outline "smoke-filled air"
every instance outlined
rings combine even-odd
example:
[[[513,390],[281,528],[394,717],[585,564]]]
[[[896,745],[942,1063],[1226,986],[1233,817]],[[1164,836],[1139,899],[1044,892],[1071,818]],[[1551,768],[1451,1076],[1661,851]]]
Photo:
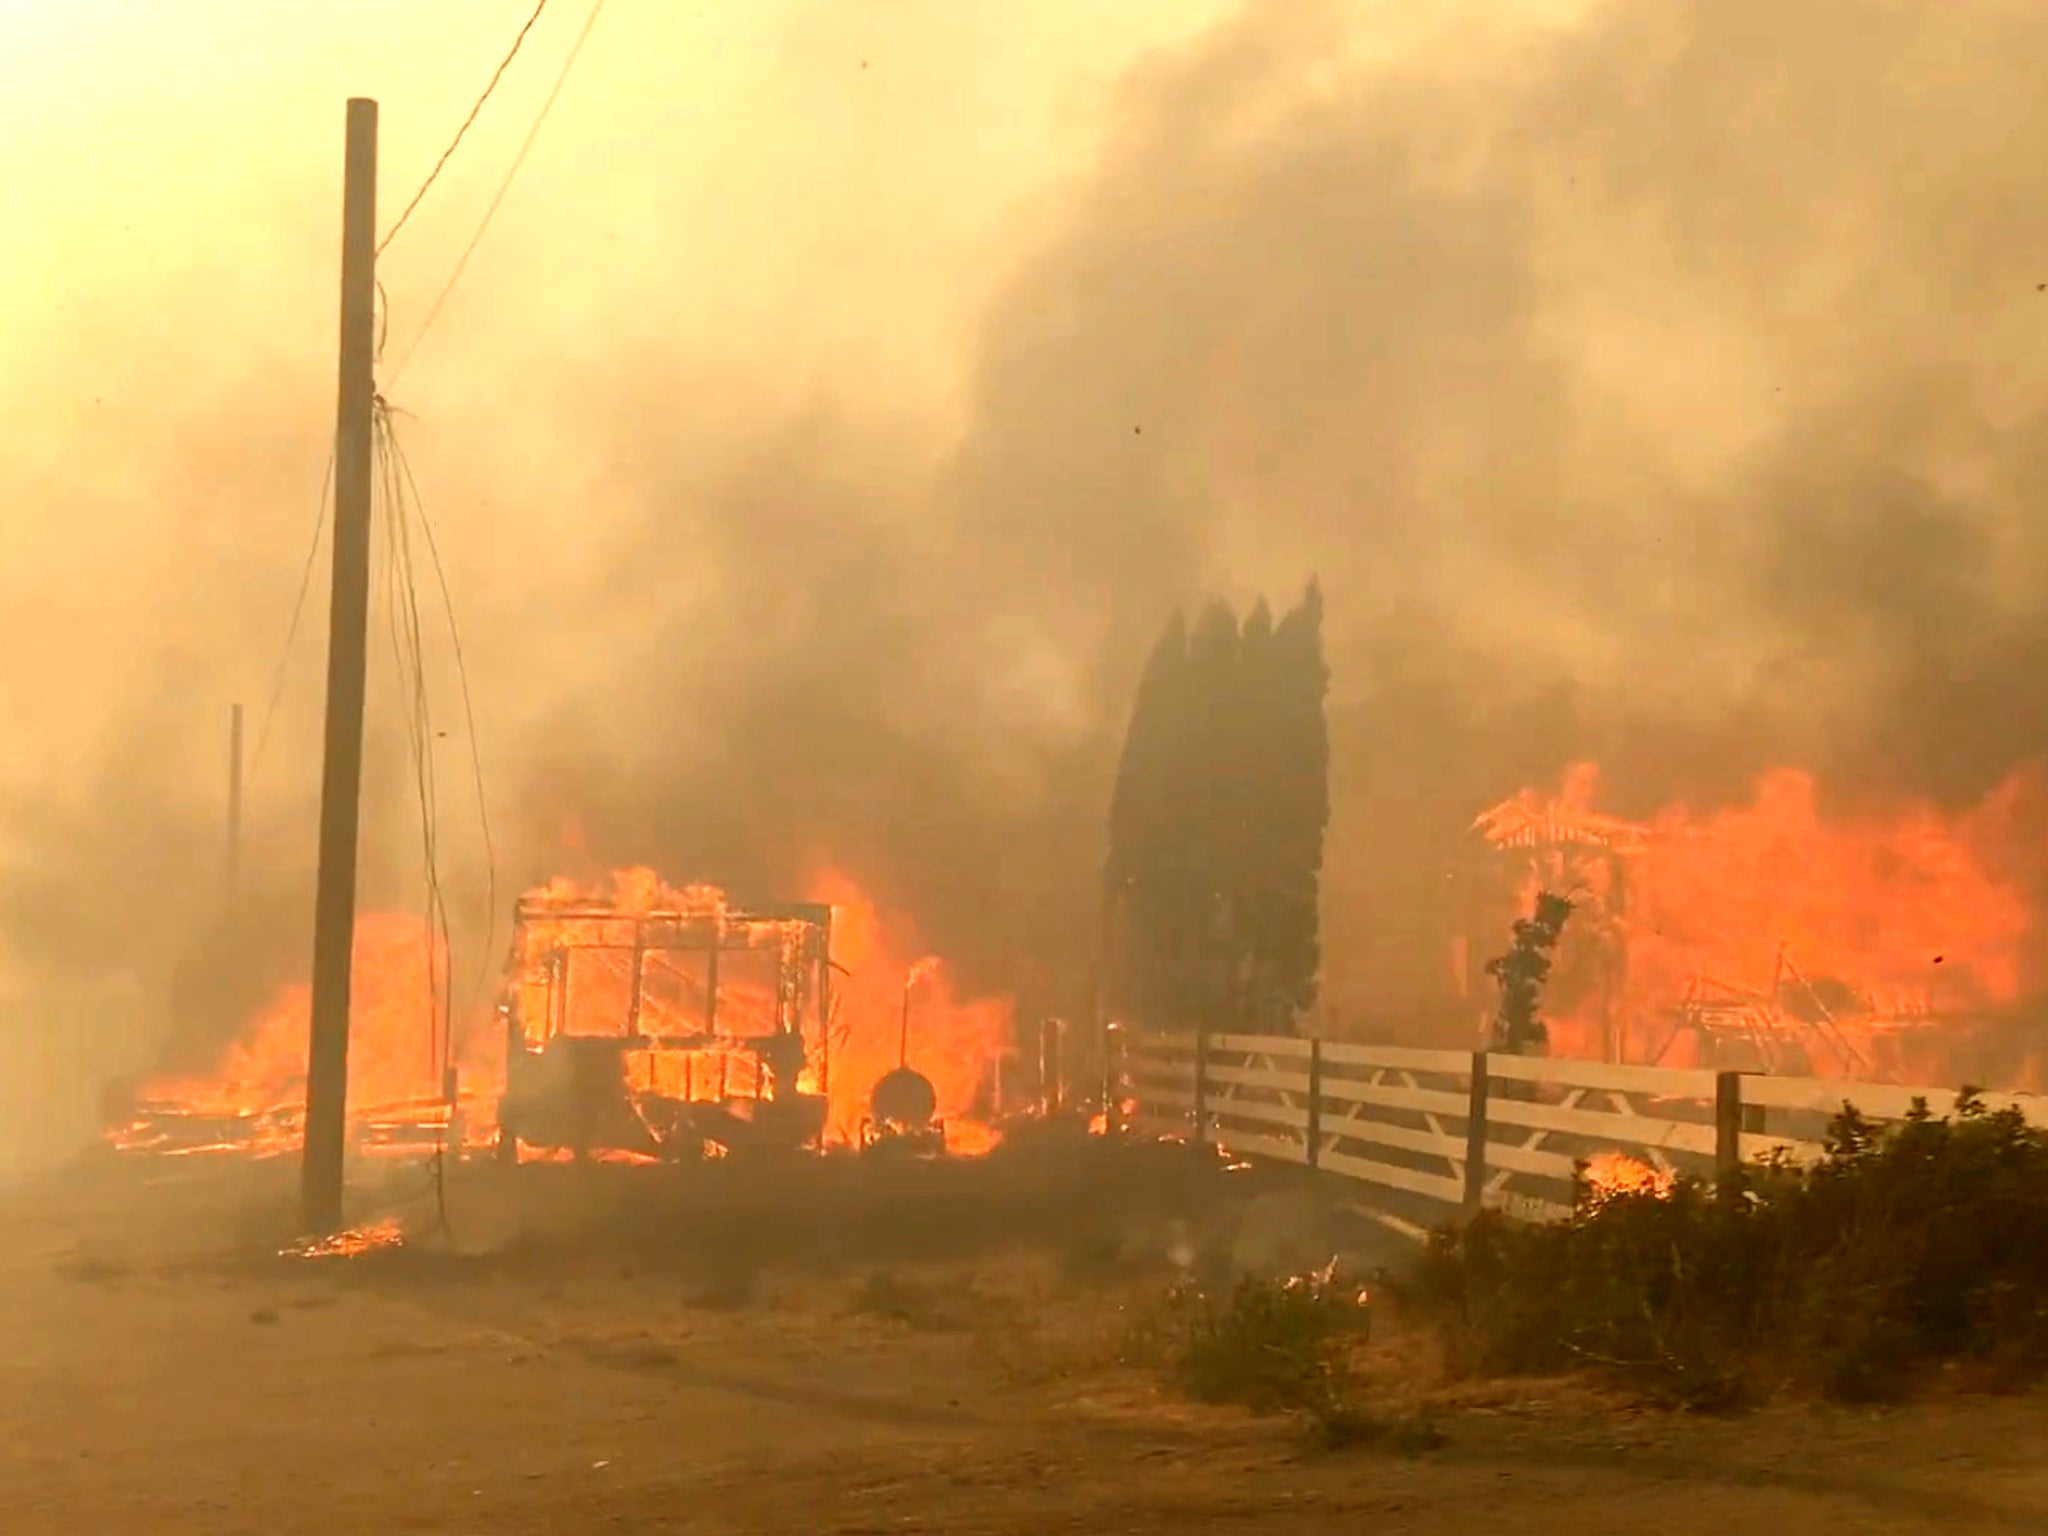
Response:
[[[2038,514],[2048,387],[2048,222],[2031,147],[2048,137],[2048,10],[2025,0],[1378,0],[1049,0],[1023,7],[940,0],[719,1],[608,12],[457,283],[436,306],[581,21],[555,8],[380,264],[378,383],[446,578],[467,686],[423,552],[421,646],[456,1030],[486,1018],[520,892],[637,868],[750,905],[827,900],[889,961],[844,985],[883,1022],[848,1058],[893,1065],[906,969],[931,954],[945,973],[914,1022],[1094,1016],[1109,805],[1140,669],[1173,613],[1322,590],[1331,778],[1316,1019],[1326,1033],[1463,1046],[1483,1005],[1466,980],[1507,929],[1469,923],[1474,820],[1517,796],[1664,833],[1651,873],[1688,926],[1630,937],[1631,986],[1774,988],[1787,965],[1870,998],[1900,992],[1993,1016],[2031,1051],[2048,899],[2048,535]],[[396,217],[482,84],[478,44],[524,6],[3,0],[0,353],[4,747],[0,747],[0,1165],[59,1152],[97,1129],[108,1083],[217,1076],[277,1017],[300,1030],[310,945],[327,601],[326,546],[311,553],[332,433],[343,96],[382,101],[381,225]],[[376,917],[419,911],[425,883],[402,608],[380,533],[373,582],[361,902]],[[232,921],[223,908],[229,705],[246,706],[249,777]],[[979,1089],[931,1067],[949,1116]]]

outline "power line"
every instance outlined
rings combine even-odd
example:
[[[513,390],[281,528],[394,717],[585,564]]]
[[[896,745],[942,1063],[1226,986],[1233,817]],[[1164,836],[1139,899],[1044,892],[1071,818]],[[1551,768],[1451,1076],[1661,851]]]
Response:
[[[278,661],[273,673],[272,685],[259,726],[247,773],[252,783],[263,757],[276,711],[280,702],[293,647],[309,593],[325,528],[332,489],[335,456],[332,443],[322,474],[316,517],[301,574],[300,582]]]
[[[432,1167],[436,1206],[443,1232],[450,1232],[446,1196],[445,1160],[456,1113],[456,1095],[449,1091],[453,1046],[452,932],[440,870],[437,787],[433,756],[433,725],[426,679],[417,587],[411,552],[411,521],[420,510],[408,504],[406,483],[389,409],[380,405],[376,418],[379,473],[384,494],[391,637],[399,682],[407,703],[405,718],[419,812],[424,882],[430,1056],[446,1101],[447,1120],[441,1126]]]
[[[483,91],[472,106],[450,142],[391,228],[378,243],[376,252],[379,257],[395,238],[425,197],[479,115],[503,76],[518,54],[528,35],[545,10],[549,0],[537,0],[533,10],[517,33],[509,49],[494,71]]]
[[[479,998],[486,984],[495,936],[497,887],[494,843],[481,764],[480,746],[465,653],[445,568],[409,459],[394,430],[387,429],[392,452],[427,547],[447,623],[470,749],[473,784],[486,863],[488,929],[478,987]]]
[[[549,116],[605,6],[606,0],[595,0],[551,88],[527,134],[476,229],[387,382],[395,383],[438,317],[481,242]]]

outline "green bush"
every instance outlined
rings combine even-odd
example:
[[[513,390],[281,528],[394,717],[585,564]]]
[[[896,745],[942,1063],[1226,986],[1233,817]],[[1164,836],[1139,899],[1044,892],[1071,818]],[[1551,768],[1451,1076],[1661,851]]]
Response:
[[[1937,1364],[1964,1365],[1986,1387],[2025,1385],[2048,1371],[2048,1136],[2014,1111],[1990,1112],[1967,1090],[1950,1118],[1934,1118],[1920,1102],[1906,1122],[1880,1130],[1848,1107],[1832,1122],[1823,1159],[1803,1170],[1779,1160],[1757,1165],[1721,1191],[1682,1181],[1667,1194],[1623,1194],[1582,1206],[1570,1220],[1550,1226],[1517,1226],[1491,1213],[1437,1234],[1404,1297],[1440,1328],[1452,1368],[1466,1374],[1522,1374],[1588,1367],[1610,1372],[1679,1404],[1713,1408],[1786,1385],[1864,1402],[1898,1397]]]

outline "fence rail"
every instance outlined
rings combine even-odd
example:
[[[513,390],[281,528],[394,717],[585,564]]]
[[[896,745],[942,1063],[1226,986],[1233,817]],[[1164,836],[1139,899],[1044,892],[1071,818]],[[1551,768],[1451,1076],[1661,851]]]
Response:
[[[1772,1153],[1806,1161],[1820,1156],[1828,1122],[1847,1103],[1875,1122],[1904,1119],[1918,1099],[1940,1114],[1953,1105],[1955,1091],[1857,1082],[1351,1044],[1290,1037],[1138,1034],[1125,1038],[1123,1067],[1135,1130],[1215,1144],[1233,1154],[1287,1162],[1364,1181],[1409,1209],[1384,1213],[1391,1224],[1416,1233],[1455,1210],[1501,1209],[1532,1220],[1569,1215],[1578,1171],[1587,1160],[1618,1152],[1664,1177],[1712,1178]],[[1981,1096],[1989,1109],[2018,1108],[2034,1125],[2048,1125],[2048,1097],[1998,1092]]]

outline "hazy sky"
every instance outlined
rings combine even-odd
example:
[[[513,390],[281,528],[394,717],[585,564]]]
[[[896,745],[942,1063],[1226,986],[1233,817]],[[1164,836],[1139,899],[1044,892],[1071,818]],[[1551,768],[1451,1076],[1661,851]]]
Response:
[[[1286,599],[1313,572],[1329,589],[1337,807],[1329,882],[1331,980],[1365,1011],[1442,966],[1441,868],[1474,810],[1582,755],[1603,758],[1622,806],[1733,794],[1770,762],[1816,765],[1829,795],[1974,797],[2048,741],[2048,542],[2038,532],[2048,216],[2035,184],[2048,13],[2033,0],[1052,0],[1007,7],[953,0],[614,0],[464,283],[392,396],[468,627],[482,750],[509,868],[542,873],[573,850],[772,888],[829,858],[918,914],[973,976],[1049,995],[1085,967],[1107,774],[1134,670],[1168,609],[1212,591]],[[0,403],[9,427],[0,466],[0,707],[0,923],[18,977],[132,975],[145,994],[190,944],[189,908],[217,856],[224,705],[266,695],[300,568],[331,422],[342,99],[382,100],[386,218],[409,196],[529,9],[526,0],[297,4],[0,0]],[[448,173],[381,265],[399,352],[495,187],[585,12],[556,0]],[[256,788],[257,871],[284,889],[265,948],[300,954],[324,606],[317,589]],[[370,883],[379,901],[411,892],[383,655],[373,650]],[[164,891],[167,914],[105,916],[107,892]],[[451,790],[451,856],[473,873],[477,840]],[[457,708],[438,655],[440,722]]]

